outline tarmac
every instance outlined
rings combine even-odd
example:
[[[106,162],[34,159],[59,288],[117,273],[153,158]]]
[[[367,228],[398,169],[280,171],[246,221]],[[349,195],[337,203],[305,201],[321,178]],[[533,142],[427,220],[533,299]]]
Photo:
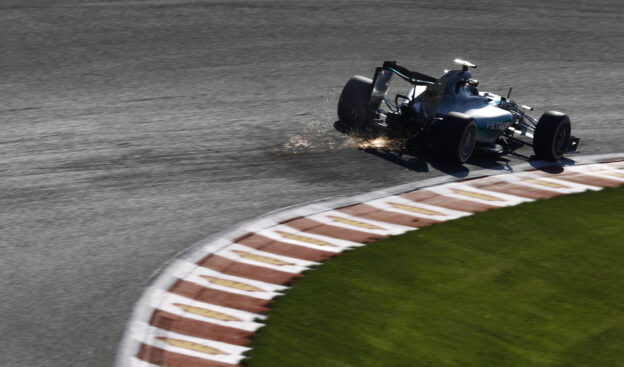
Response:
[[[618,1],[437,2],[373,1],[173,1],[1,0],[0,5],[0,127],[0,314],[0,366],[112,366],[129,316],[154,273],[177,254],[214,233],[280,208],[327,198],[349,196],[436,177],[464,178],[480,168],[502,173],[530,158],[530,147],[511,157],[478,157],[463,167],[450,167],[429,156],[400,155],[380,150],[364,149],[334,128],[338,96],[344,83],[354,74],[369,76],[385,60],[393,60],[425,74],[437,75],[458,57],[474,62],[481,89],[503,94],[513,85],[512,99],[535,108],[537,114],[554,108],[570,115],[575,135],[581,137],[581,155],[621,152],[624,68],[623,9]]]

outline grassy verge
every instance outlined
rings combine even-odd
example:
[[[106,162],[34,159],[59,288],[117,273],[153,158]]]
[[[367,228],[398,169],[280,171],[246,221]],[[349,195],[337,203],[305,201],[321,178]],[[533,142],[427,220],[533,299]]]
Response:
[[[276,366],[624,366],[624,187],[556,198],[488,212],[433,226],[389,239],[344,254],[311,271],[275,303],[266,326],[257,333],[247,363],[252,367]]]

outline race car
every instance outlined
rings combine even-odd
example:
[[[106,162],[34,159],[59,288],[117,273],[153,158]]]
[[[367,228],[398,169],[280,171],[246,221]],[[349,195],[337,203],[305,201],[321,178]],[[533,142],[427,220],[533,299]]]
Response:
[[[437,78],[409,70],[393,61],[385,61],[381,67],[377,67],[373,79],[355,75],[347,82],[341,93],[338,105],[338,116],[340,122],[346,130],[359,136],[368,138],[382,134],[394,138],[404,139],[409,142],[408,146],[435,148],[447,160],[461,164],[469,160],[475,150],[499,154],[511,153],[523,145],[533,146],[536,158],[546,160],[557,160],[567,153],[578,152],[579,139],[571,135],[571,124],[568,115],[555,111],[547,111],[537,120],[525,113],[534,109],[525,105],[520,106],[510,99],[511,87],[506,97],[489,92],[478,92],[479,82],[472,78],[471,71],[476,65],[458,58],[454,62],[462,66],[460,70],[445,70],[441,77]],[[412,88],[405,94],[397,94],[393,99],[386,97],[393,74],[410,83]]]

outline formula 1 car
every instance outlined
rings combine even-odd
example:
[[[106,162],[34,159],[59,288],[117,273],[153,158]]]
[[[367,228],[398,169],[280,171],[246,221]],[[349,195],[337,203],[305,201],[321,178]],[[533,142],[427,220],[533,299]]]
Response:
[[[488,92],[478,92],[478,80],[473,79],[469,69],[477,67],[473,64],[457,58],[454,62],[462,66],[461,70],[446,70],[439,79],[409,70],[393,61],[387,61],[377,68],[373,80],[360,76],[353,76],[343,88],[338,105],[339,120],[347,130],[361,136],[379,135],[381,131],[389,137],[407,139],[411,146],[435,147],[448,160],[460,164],[468,161],[475,150],[502,154],[512,152],[524,145],[532,146],[536,157],[545,160],[558,160],[567,152],[577,152],[579,139],[571,135],[571,124],[568,115],[554,111],[545,112],[537,121],[522,110],[533,110],[527,106],[519,106],[510,98],[511,88],[507,97]],[[395,74],[413,86],[405,95],[397,94],[393,100],[387,96],[391,78]]]

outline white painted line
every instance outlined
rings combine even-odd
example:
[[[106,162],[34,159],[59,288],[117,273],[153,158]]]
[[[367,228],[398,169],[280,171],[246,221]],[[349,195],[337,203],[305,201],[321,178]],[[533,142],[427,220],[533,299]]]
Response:
[[[462,183],[450,183],[443,185],[427,188],[428,191],[431,191],[441,195],[458,199],[475,202],[492,206],[502,207],[516,205],[525,202],[534,201],[532,199],[506,194],[476,188],[472,186]]]
[[[399,196],[391,196],[386,198],[378,199],[366,202],[364,204],[383,210],[416,217],[430,219],[440,221],[445,221],[459,218],[465,216],[471,215],[473,213],[468,212],[453,210],[410,200]]]
[[[341,252],[345,249],[355,247],[361,247],[363,244],[322,235],[314,234],[297,230],[291,227],[284,225],[279,225],[257,232],[261,235],[278,241],[325,251],[334,252]]]
[[[607,167],[604,167],[608,165],[591,165],[585,169],[583,168],[586,166],[574,167],[570,167],[565,169],[581,174],[593,176],[610,180],[618,182],[624,182],[624,170]]]
[[[232,243],[231,245],[216,252],[215,255],[221,256],[228,259],[241,263],[268,268],[285,272],[299,274],[320,263],[293,258],[257,250],[248,246]]]
[[[599,187],[582,184],[562,179],[557,179],[553,177],[545,177],[537,173],[531,172],[518,174],[500,178],[511,183],[532,188],[565,194],[583,192],[589,190],[599,190],[602,188]]]
[[[315,220],[321,223],[352,230],[385,236],[398,235],[414,229],[415,228],[395,224],[388,222],[384,222],[372,220],[355,216],[335,210],[331,210],[313,215],[306,218]]]
[[[624,169],[624,161],[621,161],[617,162],[611,162],[606,164],[606,165],[614,168],[619,170]]]

